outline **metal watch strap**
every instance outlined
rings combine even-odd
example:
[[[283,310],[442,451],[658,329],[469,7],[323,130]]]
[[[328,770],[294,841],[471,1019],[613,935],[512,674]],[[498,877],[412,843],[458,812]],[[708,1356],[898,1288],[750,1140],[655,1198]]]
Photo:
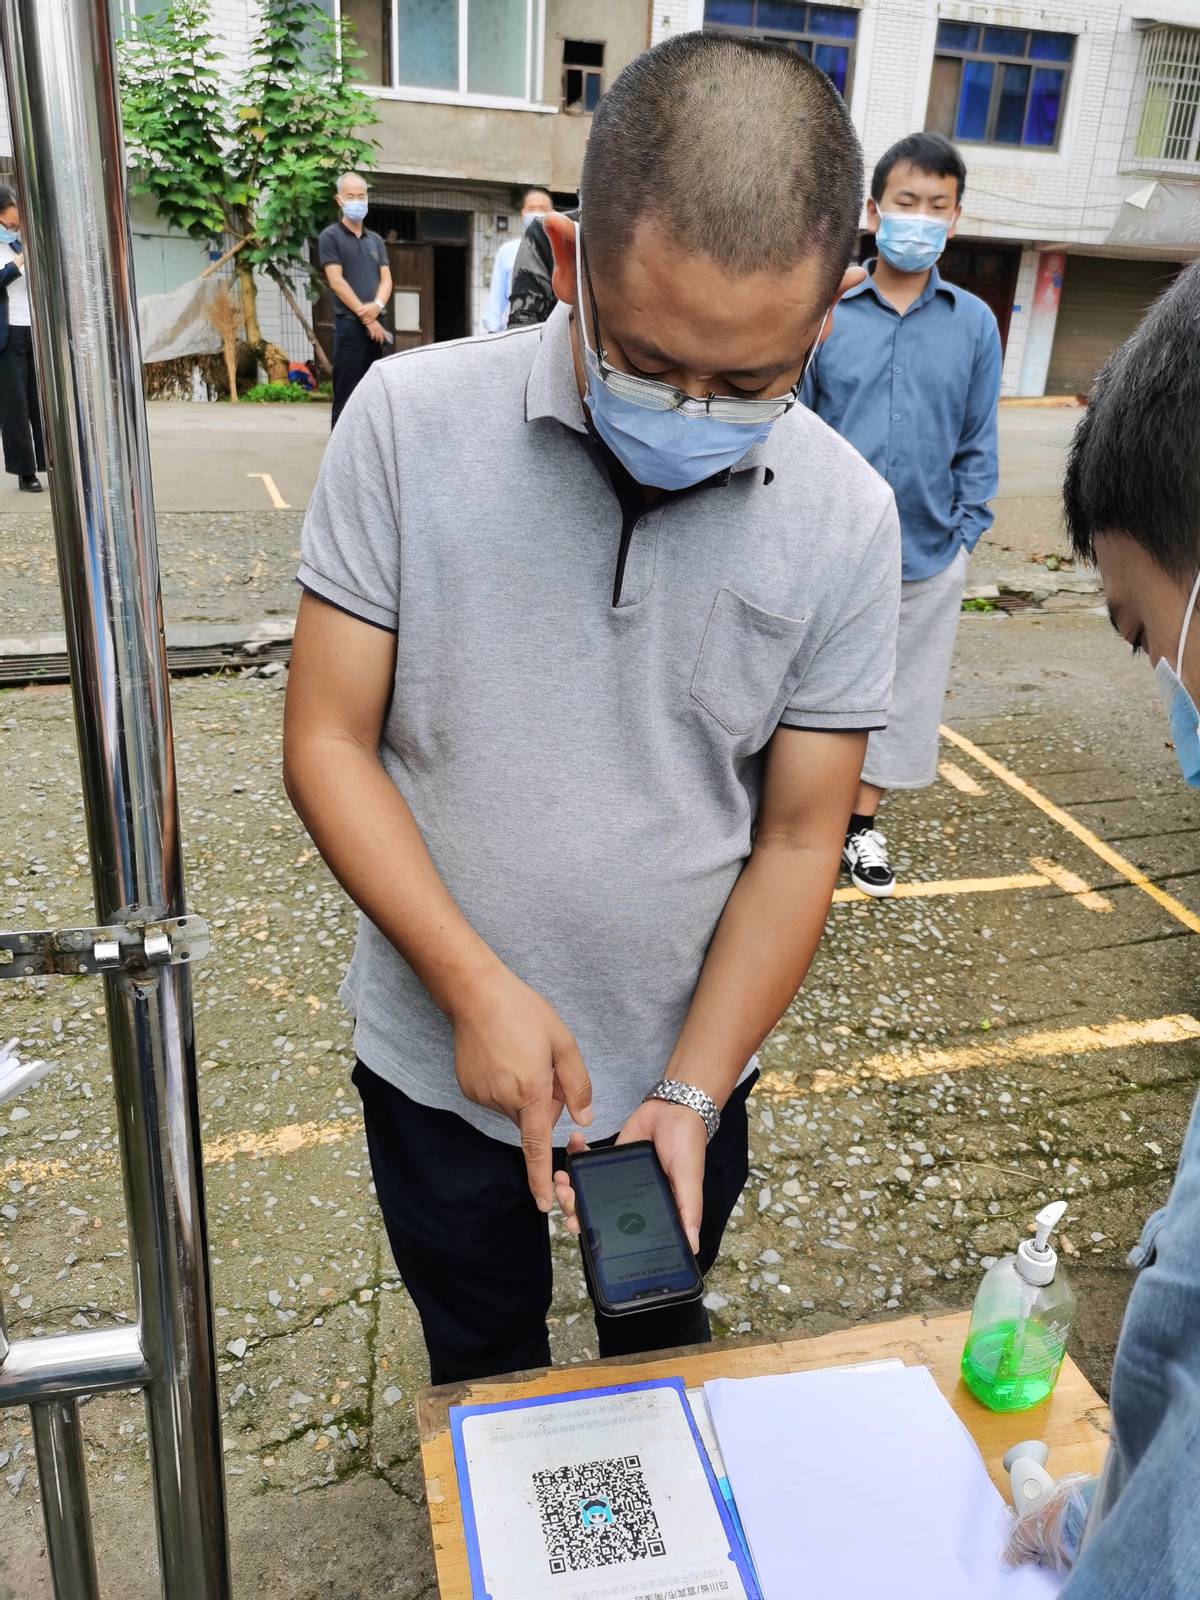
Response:
[[[646,1100],[660,1100],[673,1104],[685,1106],[698,1114],[705,1124],[709,1142],[716,1135],[720,1122],[720,1112],[716,1104],[708,1094],[693,1085],[672,1079],[661,1079],[646,1096]]]

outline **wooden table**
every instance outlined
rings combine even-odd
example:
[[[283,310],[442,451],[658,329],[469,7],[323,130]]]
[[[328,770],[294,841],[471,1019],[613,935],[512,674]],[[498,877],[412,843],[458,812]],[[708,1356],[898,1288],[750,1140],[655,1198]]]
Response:
[[[959,1364],[970,1316],[965,1313],[930,1318],[913,1317],[866,1324],[825,1336],[768,1343],[734,1339],[646,1357],[551,1369],[517,1378],[489,1380],[424,1390],[418,1398],[417,1411],[426,1489],[441,1600],[472,1600],[448,1412],[450,1405],[489,1403],[667,1376],[682,1377],[689,1388],[711,1379],[776,1374],[896,1357],[911,1365],[926,1364],[941,1390],[973,1435],[994,1482],[1008,1500],[1008,1484],[1000,1462],[1010,1446],[1029,1436],[1043,1440],[1051,1451],[1047,1467],[1056,1477],[1070,1471],[1098,1472],[1104,1455],[1108,1430],[1108,1409],[1069,1357],[1047,1404],[1016,1415],[994,1414],[979,1404],[960,1381]]]

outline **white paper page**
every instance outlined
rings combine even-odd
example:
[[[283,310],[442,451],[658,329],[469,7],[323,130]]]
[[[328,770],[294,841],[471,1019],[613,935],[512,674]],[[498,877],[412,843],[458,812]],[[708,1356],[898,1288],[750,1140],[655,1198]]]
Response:
[[[970,1436],[923,1367],[825,1371],[705,1384],[705,1391],[721,1450],[766,1600],[793,1600],[801,1594],[860,1600],[1047,1600],[1057,1594],[1061,1580],[1037,1567],[1009,1568],[1001,1557],[1008,1515]]]
[[[714,1600],[745,1600],[745,1593],[678,1390],[648,1389],[543,1406],[471,1416],[464,1420],[463,1434],[486,1589],[492,1600],[648,1600],[655,1595],[709,1584]]]

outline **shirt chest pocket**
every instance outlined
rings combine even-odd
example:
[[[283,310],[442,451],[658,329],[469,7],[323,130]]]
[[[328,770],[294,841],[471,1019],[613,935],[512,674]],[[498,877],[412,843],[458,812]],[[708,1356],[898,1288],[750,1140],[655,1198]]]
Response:
[[[808,618],[780,616],[755,606],[729,588],[720,589],[709,616],[691,686],[691,696],[731,734],[741,737],[757,729],[774,708],[803,644],[808,625]]]

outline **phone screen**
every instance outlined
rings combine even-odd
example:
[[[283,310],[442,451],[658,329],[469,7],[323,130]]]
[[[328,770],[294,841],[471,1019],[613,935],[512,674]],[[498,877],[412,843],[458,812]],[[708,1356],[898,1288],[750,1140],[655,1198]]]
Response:
[[[591,1266],[601,1299],[612,1305],[699,1292],[700,1278],[665,1177],[651,1145],[634,1145],[589,1153],[572,1161],[571,1172]]]

